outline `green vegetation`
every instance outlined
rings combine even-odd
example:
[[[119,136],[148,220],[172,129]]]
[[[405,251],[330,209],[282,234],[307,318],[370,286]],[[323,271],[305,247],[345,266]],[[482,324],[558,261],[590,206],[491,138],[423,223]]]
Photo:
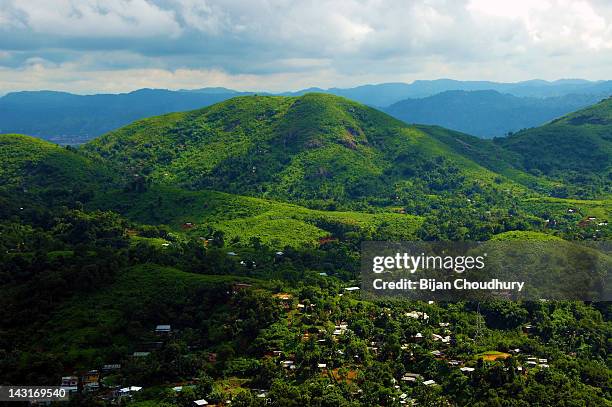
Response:
[[[535,175],[542,174],[562,181],[567,185],[555,191],[555,195],[562,198],[574,196],[589,197],[607,195],[611,193],[610,185],[612,166],[612,98],[608,98],[595,105],[563,117],[543,126],[522,131],[507,138],[496,139],[497,144],[508,150],[519,154],[523,168]]]
[[[163,186],[150,189],[143,193],[131,193],[119,192],[105,196],[91,205],[98,207],[105,207],[123,213],[131,219],[146,224],[166,224],[175,232],[196,236],[206,235],[209,228],[224,231],[226,240],[238,240],[246,244],[254,237],[267,244],[274,244],[280,248],[285,246],[318,245],[318,239],[334,235],[341,237],[351,232],[366,236],[372,239],[382,235],[391,236],[398,240],[414,239],[422,221],[421,217],[389,212],[383,213],[346,212],[314,210],[290,204],[250,197],[246,197],[211,191],[188,191]],[[190,227],[184,228],[188,222]]]
[[[553,240],[562,251],[574,240],[606,241],[611,236],[607,223],[612,211],[606,162],[577,165],[572,158],[547,171],[534,169],[525,163],[525,151],[513,144],[528,133],[517,135],[504,145],[433,127],[410,127],[373,109],[334,96],[313,94],[297,98],[248,96],[233,99],[204,109],[143,120],[108,134],[76,151],[22,136],[0,135],[0,237],[0,383],[58,385],[62,376],[101,370],[106,389],[80,393],[71,399],[71,405],[111,405],[107,397],[125,405],[183,407],[200,398],[219,404],[231,400],[231,406],[383,406],[408,405],[437,406],[610,405],[612,376],[609,347],[612,330],[610,304],[549,301],[527,302],[502,301],[439,303],[366,298],[344,288],[359,285],[360,243],[369,240],[482,240],[527,242],[531,255],[537,255],[536,242]],[[558,122],[566,126],[603,126],[592,118],[577,123],[578,113]],[[143,390],[119,397],[109,393],[113,387],[142,386]],[[581,180],[563,175],[589,167],[589,176]],[[171,333],[154,333],[156,325],[171,324]],[[101,369],[107,364],[120,364],[121,368]],[[607,136],[597,129],[603,147]]]
[[[291,201],[304,206],[329,209],[392,205],[396,203],[395,197],[407,191],[422,194],[454,194],[475,188],[512,189],[518,193],[525,189],[503,176],[495,174],[418,129],[412,128],[378,111],[336,96],[317,94],[310,94],[297,98],[251,96],[235,98],[204,109],[143,120],[99,138],[84,146],[86,153],[109,160],[128,177],[136,174],[148,177],[154,183],[197,189],[209,189]]]

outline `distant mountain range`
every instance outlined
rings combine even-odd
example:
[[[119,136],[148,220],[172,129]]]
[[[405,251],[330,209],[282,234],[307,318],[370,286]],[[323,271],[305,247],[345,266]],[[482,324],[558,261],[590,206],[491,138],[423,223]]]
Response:
[[[313,92],[333,94],[379,108],[406,122],[439,125],[485,138],[500,136],[525,128],[536,126],[593,103],[612,94],[612,81],[563,80],[551,82],[537,80],[515,83],[501,83],[481,81],[460,81],[441,79],[430,81],[416,81],[410,84],[392,83],[359,86],[354,88],[307,89],[278,94],[284,96],[298,96]],[[166,113],[201,108],[237,96],[254,94],[256,92],[240,92],[225,88],[205,88],[193,90],[181,90],[143,89],[128,93],[116,94],[77,95],[63,92],[47,91],[31,91],[10,93],[0,98],[0,133],[21,133],[33,135],[61,144],[79,144],[139,119]]]
[[[568,113],[596,103],[604,97],[600,94],[572,95],[545,98],[525,97],[519,97],[509,94],[502,94],[494,90],[466,91],[447,91],[421,99],[407,99],[396,103],[384,109],[387,113],[408,123],[432,124],[463,132],[483,138],[490,138],[502,136],[527,128],[538,126]]]

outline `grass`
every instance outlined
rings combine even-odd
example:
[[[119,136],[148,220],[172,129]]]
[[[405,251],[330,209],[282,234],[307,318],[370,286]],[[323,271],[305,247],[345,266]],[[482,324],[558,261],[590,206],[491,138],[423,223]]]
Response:
[[[369,213],[346,211],[326,211],[309,209],[296,205],[263,199],[236,195],[212,191],[187,191],[169,187],[155,187],[142,194],[118,192],[99,199],[93,206],[115,209],[135,221],[147,224],[166,224],[178,232],[183,232],[181,227],[184,223],[191,222],[196,226],[185,233],[197,235],[205,234],[208,226],[223,231],[227,240],[237,238],[246,243],[250,238],[257,237],[266,243],[274,243],[281,247],[287,245],[295,247],[304,245],[315,246],[319,238],[333,234],[333,229],[353,230],[370,235],[376,235],[377,231],[384,231],[395,238],[407,240],[414,237],[422,222],[422,217],[388,212],[376,213]]]

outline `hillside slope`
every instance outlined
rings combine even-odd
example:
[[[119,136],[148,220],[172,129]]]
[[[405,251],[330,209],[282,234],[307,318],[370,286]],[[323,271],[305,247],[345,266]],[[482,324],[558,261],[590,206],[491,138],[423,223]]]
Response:
[[[0,160],[3,164],[0,168],[0,194],[15,202],[38,202],[46,205],[54,203],[71,202],[78,200],[85,201],[119,180],[102,164],[73,151],[39,139],[22,135],[8,134],[0,136]]]
[[[293,201],[311,206],[324,205],[390,205],[404,194],[454,194],[479,189],[504,189],[525,190],[521,186],[485,168],[417,128],[409,126],[379,111],[337,96],[318,94],[308,94],[300,97],[249,96],[236,98],[199,110],[161,116],[139,121],[97,139],[84,146],[85,153],[108,160],[124,173],[145,175],[154,183],[198,189],[207,189]]]
[[[544,174],[550,177],[559,179],[569,184],[580,185],[582,194],[588,195],[607,194],[611,193],[612,167],[612,98],[608,98],[595,105],[570,114],[543,126],[519,132],[511,137],[494,140],[498,145],[519,155],[521,164],[524,169],[535,174]]]

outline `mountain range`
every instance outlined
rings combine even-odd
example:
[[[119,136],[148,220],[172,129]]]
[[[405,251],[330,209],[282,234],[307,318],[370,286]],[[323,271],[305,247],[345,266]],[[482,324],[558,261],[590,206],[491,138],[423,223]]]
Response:
[[[485,90],[469,91],[458,90],[447,91],[420,99],[406,99],[395,103],[383,110],[389,114],[408,123],[430,124],[437,125],[483,138],[501,137],[523,129],[538,126],[568,113],[593,104],[602,99],[602,95],[568,95],[544,98],[528,97],[520,97],[509,94],[503,94],[493,90]]]
[[[612,81],[591,82],[582,80],[542,81],[530,81],[515,83],[500,83],[481,81],[458,81],[443,79],[432,81],[416,81],[410,84],[396,83],[360,86],[353,88],[308,89],[279,94],[285,96],[299,96],[311,92],[334,94],[371,106],[382,108],[388,113],[409,123],[434,124],[486,138],[501,136],[526,128],[540,125],[609,96],[612,91]],[[0,98],[0,132],[29,134],[61,144],[80,144],[139,119],[161,114],[200,108],[237,96],[254,94],[254,92],[240,92],[225,88],[204,88],[193,90],[178,90],[144,89],[122,94],[76,95],[64,92],[38,91],[10,93]],[[265,96],[271,93],[258,93]]]
[[[323,94],[308,94],[298,97],[266,96],[239,96],[206,108],[143,119],[91,141],[78,150],[61,148],[45,142],[21,136],[2,136],[5,151],[4,187],[19,192],[44,184],[44,189],[55,184],[70,191],[86,191],[118,182],[118,177],[137,190],[149,184],[191,190],[213,190],[295,203],[313,208],[363,209],[390,206],[417,199],[431,201],[431,196],[494,196],[509,192],[515,197],[542,194],[563,197],[601,197],[609,194],[612,147],[610,138],[612,99],[608,99],[543,126],[491,141],[435,126],[410,126],[375,109],[338,96]]]

